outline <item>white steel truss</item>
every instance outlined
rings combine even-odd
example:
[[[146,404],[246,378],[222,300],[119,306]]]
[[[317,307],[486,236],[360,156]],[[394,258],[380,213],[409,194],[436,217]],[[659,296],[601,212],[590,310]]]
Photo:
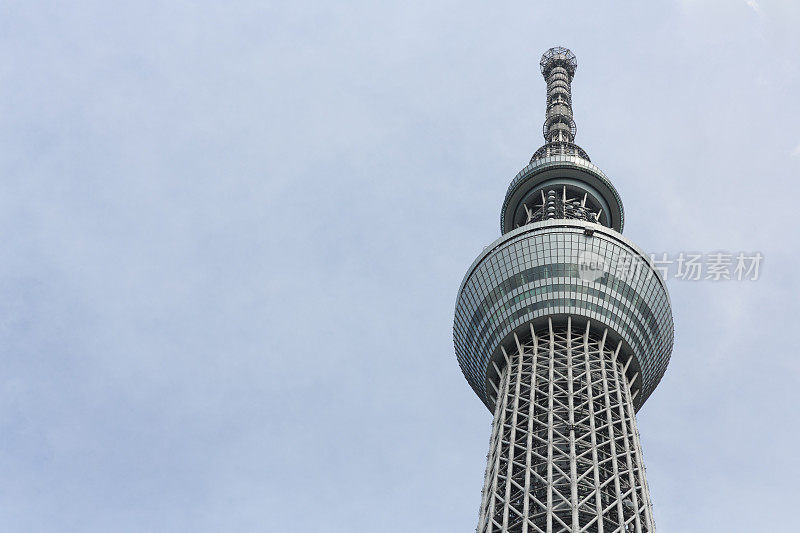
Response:
[[[551,318],[547,324],[536,329],[530,324],[530,336],[515,336],[516,350],[503,351],[505,363],[496,392],[495,412],[477,533],[528,532],[553,533],[559,532],[638,533],[655,532],[632,399],[619,346],[607,346],[608,331],[598,324],[596,331],[590,322],[578,328],[570,317],[564,324],[554,324]]]

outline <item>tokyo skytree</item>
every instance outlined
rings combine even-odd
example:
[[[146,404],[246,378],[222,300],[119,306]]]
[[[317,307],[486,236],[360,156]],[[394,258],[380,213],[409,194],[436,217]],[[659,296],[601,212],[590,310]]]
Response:
[[[574,54],[566,48],[554,47],[541,56],[540,67],[547,84],[543,145],[511,182],[502,205],[500,223],[502,236],[485,248],[470,267],[459,289],[454,318],[454,345],[459,364],[471,387],[494,416],[477,529],[478,533],[521,532],[597,532],[602,533],[653,532],[655,528],[635,414],[653,392],[665,372],[673,347],[673,319],[666,284],[646,253],[621,234],[625,218],[621,199],[611,182],[574,141],[577,128],[573,119],[571,84],[578,65]]]

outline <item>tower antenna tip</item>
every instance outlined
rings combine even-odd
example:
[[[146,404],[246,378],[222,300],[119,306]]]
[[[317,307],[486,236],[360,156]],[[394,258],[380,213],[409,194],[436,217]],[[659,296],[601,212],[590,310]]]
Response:
[[[577,67],[577,60],[575,54],[567,48],[558,46],[551,48],[544,53],[540,61],[540,66],[542,74],[547,77],[548,73],[553,67],[558,66],[564,67],[572,78]]]

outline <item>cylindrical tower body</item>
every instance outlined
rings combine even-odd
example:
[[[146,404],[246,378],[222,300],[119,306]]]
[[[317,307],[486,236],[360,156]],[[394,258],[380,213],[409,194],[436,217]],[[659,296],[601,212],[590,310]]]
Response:
[[[459,291],[454,324],[455,350],[463,372],[478,396],[495,415],[477,532],[653,532],[654,524],[634,414],[654,390],[666,370],[673,344],[673,323],[667,288],[646,254],[621,234],[624,218],[621,200],[611,182],[574,142],[570,84],[578,63],[571,51],[557,47],[544,54],[540,67],[548,84],[545,144],[511,183],[501,211],[502,236],[483,251],[470,268]]]
[[[579,325],[568,318],[566,324],[558,325],[551,319],[538,327],[530,323],[528,336],[515,335],[515,348],[503,355],[508,358],[500,379],[478,531],[482,533],[508,531],[653,531],[652,515],[638,440],[632,399],[624,365],[619,359],[620,343],[608,345],[608,330],[593,331],[590,323]]]

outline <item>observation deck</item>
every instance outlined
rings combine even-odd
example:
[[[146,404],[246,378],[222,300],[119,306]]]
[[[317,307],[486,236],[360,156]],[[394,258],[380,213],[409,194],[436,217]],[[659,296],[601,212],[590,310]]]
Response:
[[[504,367],[503,348],[509,351],[515,346],[514,333],[525,334],[529,322],[536,324],[551,318],[557,322],[570,317],[579,324],[588,321],[598,330],[608,329],[610,336],[608,342],[621,343],[620,356],[626,363],[626,374],[630,382],[634,402],[637,410],[651,394],[665,373],[673,345],[673,323],[670,300],[664,281],[647,255],[637,246],[618,232],[596,223],[570,219],[555,219],[532,223],[508,232],[487,247],[471,265],[461,285],[456,306],[454,326],[454,341],[457,358],[464,374],[473,389],[489,409],[493,410],[499,369]]]

